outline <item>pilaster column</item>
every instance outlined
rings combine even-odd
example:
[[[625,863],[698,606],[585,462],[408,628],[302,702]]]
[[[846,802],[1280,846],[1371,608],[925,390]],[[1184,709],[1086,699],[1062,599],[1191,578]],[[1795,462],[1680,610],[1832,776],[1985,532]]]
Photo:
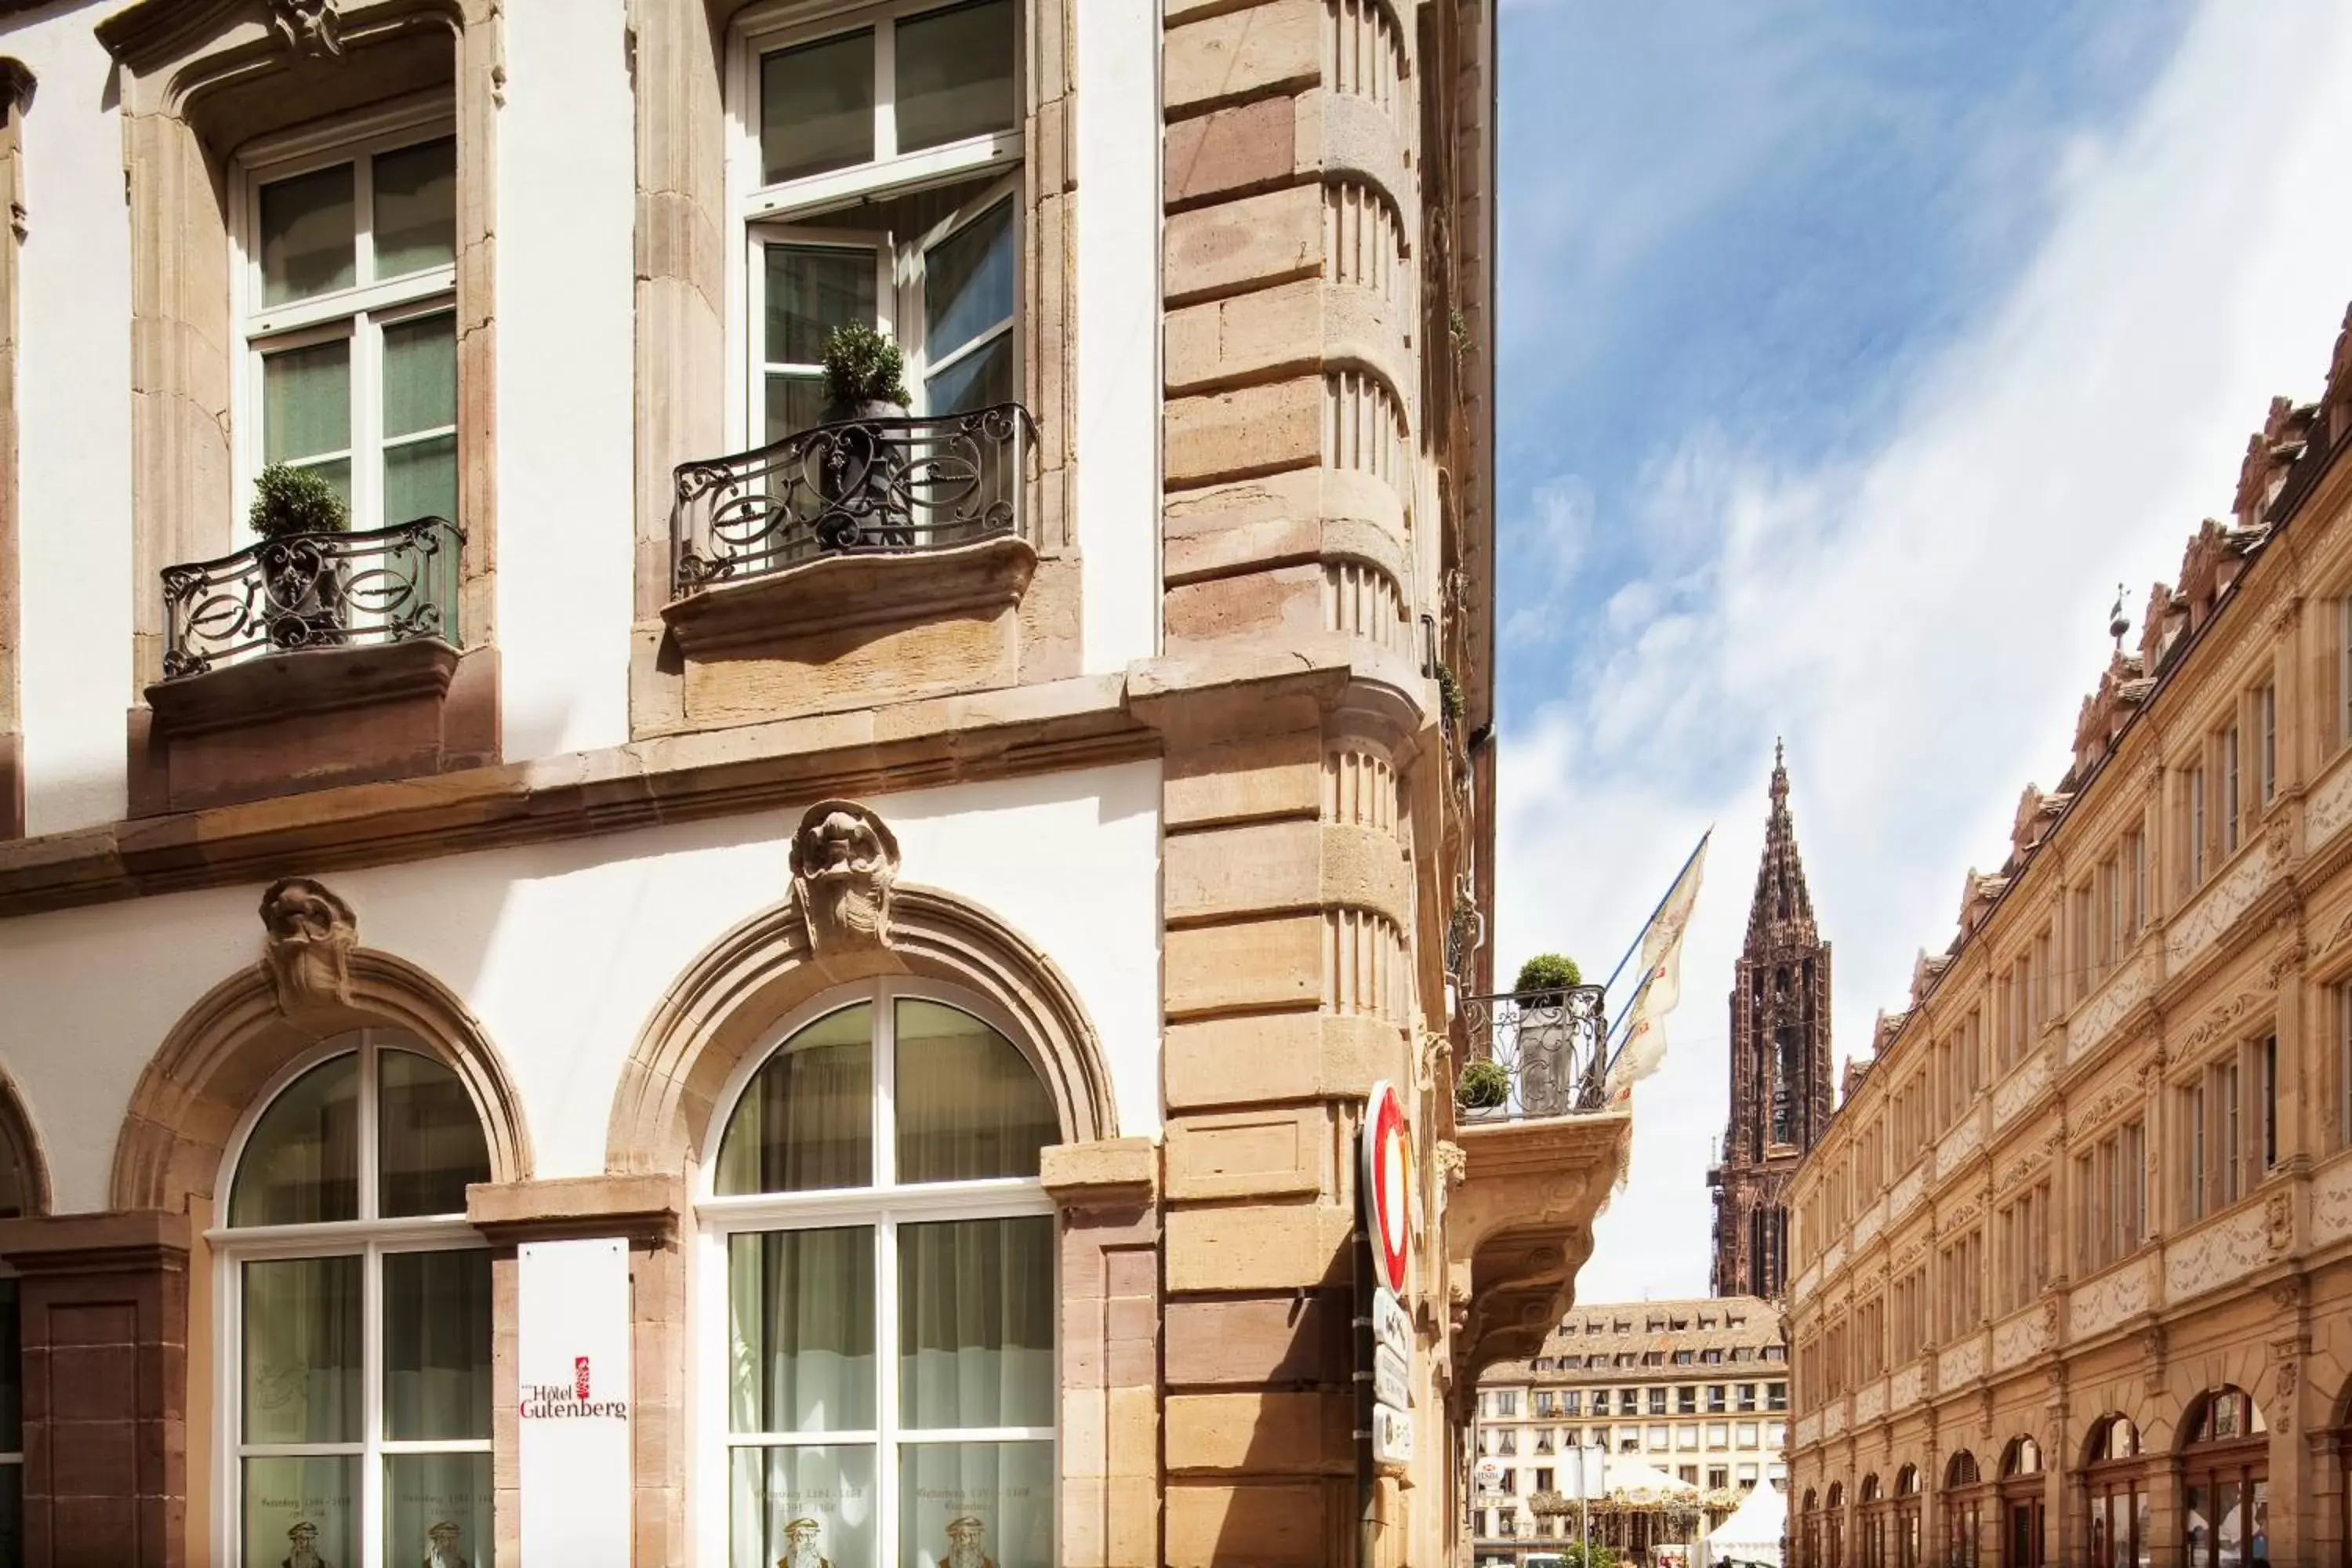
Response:
[[[187,1371],[189,1226],[186,1215],[139,1211],[0,1221],[0,1256],[20,1274],[25,1454],[23,1475],[26,1563],[31,1568],[178,1568],[187,1562]]]

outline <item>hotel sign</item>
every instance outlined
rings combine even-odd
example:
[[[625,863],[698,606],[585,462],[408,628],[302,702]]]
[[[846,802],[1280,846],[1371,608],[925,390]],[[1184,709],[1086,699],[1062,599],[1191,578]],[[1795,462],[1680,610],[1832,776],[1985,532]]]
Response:
[[[633,1485],[629,1289],[626,1242],[615,1237],[524,1243],[518,1249],[518,1307],[520,1530],[523,1561],[563,1564],[565,1568],[629,1568]]]

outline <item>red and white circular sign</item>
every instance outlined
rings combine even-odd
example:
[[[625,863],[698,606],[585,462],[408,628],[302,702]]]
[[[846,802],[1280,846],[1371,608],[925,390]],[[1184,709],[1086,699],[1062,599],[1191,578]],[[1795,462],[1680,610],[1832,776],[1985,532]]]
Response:
[[[1402,1105],[1392,1086],[1386,1079],[1375,1082],[1368,1101],[1362,1136],[1362,1166],[1360,1184],[1364,1196],[1364,1216],[1371,1239],[1378,1279],[1394,1292],[1405,1291],[1410,1222],[1409,1165],[1412,1155]]]

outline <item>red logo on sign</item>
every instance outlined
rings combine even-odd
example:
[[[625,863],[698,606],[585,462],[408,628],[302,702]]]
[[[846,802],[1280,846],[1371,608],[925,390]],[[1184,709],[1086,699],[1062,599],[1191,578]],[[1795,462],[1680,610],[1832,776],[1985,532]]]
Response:
[[[575,1379],[574,1391],[576,1399],[586,1403],[590,1398],[591,1384],[590,1358],[582,1356],[575,1358]]]

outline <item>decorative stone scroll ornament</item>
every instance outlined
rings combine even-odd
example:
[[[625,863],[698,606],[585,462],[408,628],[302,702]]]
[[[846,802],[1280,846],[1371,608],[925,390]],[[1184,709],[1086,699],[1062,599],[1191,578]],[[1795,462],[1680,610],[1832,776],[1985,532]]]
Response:
[[[822,953],[887,946],[891,896],[901,858],[895,835],[875,813],[856,802],[836,799],[819,802],[805,813],[791,846],[790,863],[794,893],[813,951]]]
[[[267,933],[262,969],[273,984],[278,1011],[297,1021],[321,1009],[352,1005],[350,958],[356,942],[356,921],[350,905],[321,884],[307,878],[286,878],[272,884],[264,894],[258,910]]]
[[[338,56],[342,52],[341,22],[338,0],[269,0],[271,25],[289,48],[298,54],[321,58]]]

